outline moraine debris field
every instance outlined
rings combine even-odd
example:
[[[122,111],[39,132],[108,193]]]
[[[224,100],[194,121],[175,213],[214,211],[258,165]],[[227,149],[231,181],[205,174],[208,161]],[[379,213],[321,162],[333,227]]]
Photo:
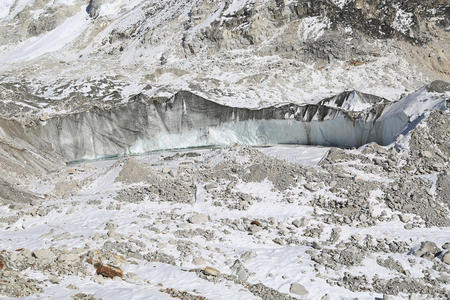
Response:
[[[0,299],[57,299],[90,300],[156,299],[211,300],[221,299],[400,300],[450,299],[450,2],[446,0],[29,0],[0,0]]]

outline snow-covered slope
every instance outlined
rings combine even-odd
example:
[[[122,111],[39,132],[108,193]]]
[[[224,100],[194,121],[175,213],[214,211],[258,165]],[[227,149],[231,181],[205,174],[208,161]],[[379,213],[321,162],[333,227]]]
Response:
[[[46,97],[52,98],[51,89],[58,85],[74,90],[73,82],[98,85],[102,82],[94,82],[98,76],[114,78],[137,93],[147,86],[153,87],[147,94],[167,96],[181,90],[189,90],[208,99],[229,105],[253,107],[284,102],[299,103],[313,103],[347,90],[357,90],[397,101],[403,93],[415,90],[435,79],[448,80],[448,58],[445,50],[449,36],[440,31],[445,29],[445,1],[422,2],[417,9],[408,1],[393,1],[386,3],[363,4],[359,1],[252,1],[192,1],[178,0],[166,1],[154,0],[92,1],[92,8],[86,11],[88,3],[84,1],[22,1],[4,2],[10,9],[0,20],[1,43],[0,52],[0,68],[5,76],[3,80],[19,82],[32,90],[47,90]],[[416,14],[408,29],[399,31],[389,16],[392,10]],[[437,56],[425,54],[423,44],[439,52]],[[381,22],[382,34],[373,28],[377,22]],[[436,28],[429,33],[426,28]],[[421,55],[420,61],[413,55]],[[430,33],[436,37],[429,39]]]
[[[443,279],[448,272],[449,212],[447,204],[449,148],[441,148],[449,143],[450,114],[435,111],[429,119],[427,127],[417,128],[409,134],[411,148],[400,153],[371,143],[360,150],[346,151],[335,149],[310,148],[299,155],[321,162],[318,166],[298,158],[295,164],[284,160],[277,148],[263,150],[273,157],[251,148],[239,146],[222,149],[189,150],[178,152],[160,152],[133,158],[82,163],[61,168],[58,172],[36,178],[26,175],[14,186],[0,181],[0,214],[0,241],[4,250],[0,254],[0,275],[6,284],[0,285],[0,293],[6,297],[120,299],[124,297],[136,299],[171,299],[182,295],[184,299],[343,299],[351,298],[372,299],[396,295],[401,299],[408,299],[411,295],[428,299],[445,299],[450,286]],[[112,280],[99,269],[99,264],[112,265],[123,273]],[[25,187],[34,194],[19,194]]]
[[[450,231],[450,115],[447,109],[450,97],[449,0],[0,0],[0,299],[232,299],[428,299],[449,299]]]

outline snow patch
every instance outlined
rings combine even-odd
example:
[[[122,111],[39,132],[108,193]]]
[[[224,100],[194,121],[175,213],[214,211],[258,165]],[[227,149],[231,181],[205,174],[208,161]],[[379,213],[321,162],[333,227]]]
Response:
[[[254,1],[252,0],[251,1],[247,0],[233,0],[233,1],[229,6],[224,12],[223,15],[226,16],[233,15],[238,11],[244,7],[250,4],[254,3]]]
[[[25,7],[30,6],[34,4],[34,0],[15,0],[17,1],[11,0],[4,0],[0,1],[5,3],[0,4],[0,8],[6,8],[4,9],[8,11],[2,12],[0,12],[0,17],[4,18],[8,16],[10,20],[11,19],[14,18],[17,14],[21,12]]]
[[[392,28],[393,28],[400,32],[404,34],[407,34],[410,30],[411,25],[412,27],[413,22],[412,18],[414,14],[406,12],[405,11],[401,9],[397,9],[396,14],[396,16],[392,24]]]
[[[7,17],[13,4],[14,4],[15,0],[3,0],[1,1],[0,2],[0,19]]]
[[[83,8],[79,13],[69,18],[62,24],[53,30],[47,33],[42,36],[31,38],[19,44],[17,48],[4,55],[0,56],[0,62],[5,63],[12,63],[14,62],[31,60],[47,53],[54,52],[59,50],[76,39],[87,27],[89,23],[85,12]]]
[[[331,0],[331,2],[337,6],[341,9],[342,9],[348,4],[354,0]]]
[[[307,17],[302,19],[298,27],[297,35],[300,40],[318,40],[330,26],[330,21],[327,17],[323,17],[317,16],[319,17]]]

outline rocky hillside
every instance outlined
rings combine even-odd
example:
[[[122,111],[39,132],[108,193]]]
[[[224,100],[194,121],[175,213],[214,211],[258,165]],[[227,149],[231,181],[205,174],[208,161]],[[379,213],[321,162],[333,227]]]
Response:
[[[338,1],[224,0],[208,1],[190,0],[114,1],[104,0],[82,1],[17,1],[5,1],[0,21],[0,58],[2,73],[1,83],[51,101],[69,97],[88,97],[97,100],[119,99],[142,92],[152,96],[167,96],[182,90],[189,90],[211,100],[241,106],[257,106],[281,102],[312,103],[346,90],[358,90],[396,101],[403,93],[412,91],[436,79],[449,81],[449,56],[445,50],[449,44],[449,6],[447,1]]]
[[[450,247],[450,55],[450,5],[448,0],[13,0],[0,0],[0,298],[97,300],[148,299],[264,299],[322,299],[450,299]]]

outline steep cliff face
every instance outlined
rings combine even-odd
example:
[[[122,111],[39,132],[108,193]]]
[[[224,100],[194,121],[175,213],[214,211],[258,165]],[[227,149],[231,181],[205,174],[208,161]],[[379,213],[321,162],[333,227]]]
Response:
[[[210,146],[224,146],[236,143],[260,146],[279,144],[292,144],[349,147],[357,147],[373,141],[385,145],[394,141],[403,131],[416,124],[429,109],[445,109],[448,86],[438,92],[430,93],[429,89],[440,84],[434,83],[395,103],[390,103],[379,97],[356,92],[347,92],[314,105],[284,104],[257,109],[239,108],[219,104],[186,91],[180,92],[170,98],[149,98],[142,94],[134,96],[125,104],[115,106],[109,109],[93,107],[85,111],[54,117],[47,120],[38,120],[32,125],[25,127],[14,121],[6,121],[1,125],[3,139],[17,140],[25,153],[33,152],[40,155],[54,153],[66,161],[72,161],[143,153],[156,150]],[[370,108],[361,109],[361,103],[371,103]]]
[[[335,145],[344,147],[361,145],[369,141],[377,139],[381,142],[382,138],[371,132],[374,122],[378,116],[374,114],[376,110],[359,113],[354,116],[344,111],[320,105],[284,105],[259,109],[238,108],[221,105],[188,92],[181,92],[169,99],[149,99],[138,97],[127,104],[106,110],[95,108],[88,111],[49,119],[33,129],[35,135],[52,144],[53,149],[68,160],[91,159],[113,155],[134,154],[155,150],[208,146],[228,145],[239,143],[259,146],[284,143],[291,144]]]
[[[40,120],[28,132],[67,160],[73,160],[169,148],[228,144],[236,142],[258,145],[285,143],[328,145],[351,147],[374,141],[384,144],[391,142],[410,121],[408,113],[390,111],[405,100],[391,104],[435,78],[446,79],[450,68],[445,47],[449,43],[448,24],[449,4],[445,1],[367,1],[351,0],[333,1],[235,0],[143,1],[139,0],[39,1],[4,1],[0,22],[0,29],[3,45],[0,49],[0,116],[26,124]]]
[[[2,192],[0,192],[0,198],[5,198],[5,195],[14,195],[15,187],[14,189],[15,182],[28,178],[57,170],[64,166],[64,158],[56,152],[51,143],[49,143],[40,136],[36,135],[23,124],[13,120],[7,120],[0,118],[0,185]],[[6,185],[7,181],[13,186],[7,189],[1,186]],[[19,192],[17,195],[20,196]]]
[[[293,1],[244,1],[245,5],[238,7],[231,1],[226,1],[217,7],[217,13],[218,17],[202,30],[192,30],[193,35],[199,35],[195,39],[206,40],[214,44],[218,47],[235,48],[239,46],[259,45],[268,41],[277,28],[282,28],[280,36],[275,38],[282,44],[271,43],[274,48],[269,51],[290,55],[305,52],[315,55],[314,50],[323,49],[321,55],[327,58],[347,58],[352,54],[357,54],[360,42],[364,39],[387,39],[391,38],[405,40],[411,43],[422,44],[429,42],[433,36],[430,26],[436,26],[444,30],[449,26],[448,21],[449,8],[447,1],[386,1],[382,0],[366,1],[327,1],[323,0]],[[193,14],[188,26],[194,28],[199,25],[198,19],[203,19],[206,9],[201,6],[192,10]],[[353,43],[356,49],[339,49],[332,45],[339,45],[339,41],[342,37],[355,38]],[[194,52],[197,47],[206,47],[205,43],[191,46],[188,42],[189,49]],[[295,33],[302,35],[300,39],[296,38]]]

